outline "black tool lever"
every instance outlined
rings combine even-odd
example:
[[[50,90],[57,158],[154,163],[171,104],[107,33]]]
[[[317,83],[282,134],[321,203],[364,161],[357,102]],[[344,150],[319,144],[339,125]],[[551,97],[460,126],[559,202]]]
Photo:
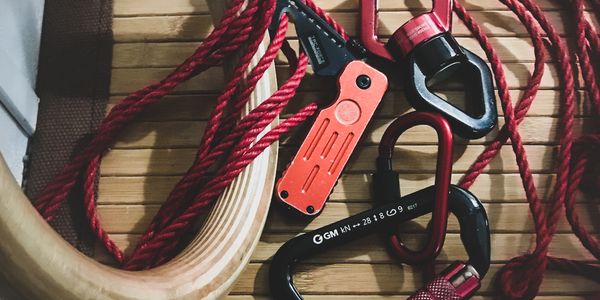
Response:
[[[282,14],[288,14],[294,22],[297,34],[301,44],[309,59],[315,73],[322,76],[337,76],[346,65],[351,61],[359,59],[356,54],[360,54],[360,52],[367,52],[362,47],[355,42],[346,41],[338,32],[311,9],[302,2],[297,0],[278,0],[274,18],[269,28],[272,35],[277,30]]]

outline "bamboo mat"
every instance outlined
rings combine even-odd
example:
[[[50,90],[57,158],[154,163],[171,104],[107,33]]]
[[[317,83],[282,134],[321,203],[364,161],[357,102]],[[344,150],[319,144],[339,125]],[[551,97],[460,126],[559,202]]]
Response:
[[[180,87],[175,94],[156,105],[124,133],[102,163],[98,202],[101,218],[106,228],[121,246],[130,250],[176,181],[189,166],[216,96],[223,83],[222,69],[214,68]],[[115,0],[114,36],[115,40],[110,107],[128,93],[161,78],[188,55],[210,31],[211,22],[205,0]],[[231,299],[268,299],[267,273],[270,258],[283,242],[299,233],[317,228],[371,207],[370,188],[377,143],[386,127],[395,117],[408,111],[409,107],[398,85],[393,84],[321,215],[309,223],[291,220],[275,206],[271,211],[265,230],[251,262],[231,291]],[[399,264],[386,253],[377,237],[369,237],[314,258],[299,267],[295,277],[296,285],[308,299],[374,299],[403,298],[421,286],[419,270]],[[506,261],[531,249],[534,239],[532,223],[511,147],[505,147],[471,189],[485,204],[492,228],[492,266],[479,294],[485,299],[496,294],[491,280]],[[514,15],[497,0],[464,0],[463,2],[490,36],[505,65],[508,83],[515,98],[521,93],[533,68],[533,53],[529,37]],[[521,128],[524,141],[541,197],[547,197],[553,180],[553,159],[557,146],[559,89],[554,67],[549,63],[538,96]],[[436,138],[433,131],[419,127],[407,132],[399,141],[395,166],[401,173],[402,194],[407,194],[432,184],[435,170]],[[581,278],[548,271],[541,290],[544,299],[577,299],[600,289],[600,285]],[[380,35],[385,37],[414,15],[431,7],[428,0],[380,0]],[[569,230],[567,222],[563,220],[551,248],[551,255],[593,261],[593,257],[583,250]],[[317,0],[318,4],[329,11],[354,36],[357,31],[357,0]],[[456,144],[453,183],[457,181],[489,141],[490,137],[468,142],[459,140]],[[308,75],[288,112],[293,112],[304,103],[331,96],[331,87]],[[449,233],[439,263],[465,258],[456,220],[450,218]],[[583,222],[598,234],[600,223],[591,221],[598,213],[598,205],[581,197],[579,207]],[[539,0],[540,4],[564,36],[565,30],[563,15],[557,1]],[[456,17],[453,31],[459,43],[483,57],[482,51]],[[302,140],[292,137],[282,142],[279,169],[288,162]],[[412,242],[421,238],[428,218],[421,218],[401,228]],[[286,62],[281,56],[277,63],[277,75],[280,82],[288,76]],[[586,130],[587,118],[580,108],[576,122],[578,131]],[[97,250],[97,260],[107,261],[106,255]],[[290,29],[290,38],[296,34]]]

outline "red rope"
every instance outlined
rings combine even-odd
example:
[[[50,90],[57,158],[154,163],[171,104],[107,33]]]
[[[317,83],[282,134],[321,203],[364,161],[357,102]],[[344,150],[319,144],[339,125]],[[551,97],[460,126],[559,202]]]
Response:
[[[600,280],[600,270],[597,266],[589,265],[580,262],[548,256],[549,247],[564,205],[567,217],[575,233],[590,252],[599,259],[600,245],[585,229],[580,223],[575,210],[575,196],[588,161],[586,152],[577,157],[573,155],[573,127],[576,101],[575,72],[571,66],[570,52],[554,27],[547,19],[537,4],[530,0],[500,0],[517,15],[531,35],[536,55],[536,66],[523,97],[515,109],[513,109],[501,62],[486,36],[461,5],[455,1],[457,13],[478,39],[491,62],[505,115],[506,124],[496,139],[487,147],[459,183],[467,189],[497,154],[509,137],[517,158],[517,162],[536,229],[536,246],[533,252],[513,259],[502,269],[498,277],[498,284],[505,297],[513,299],[530,299],[536,296],[542,281],[544,270],[549,267],[582,275],[594,280]],[[550,41],[557,63],[558,75],[563,90],[560,114],[562,130],[558,158],[557,180],[550,207],[546,212],[537,195],[536,188],[527,160],[527,156],[516,125],[522,121],[539,87],[544,62],[542,35],[546,35]],[[598,37],[593,28],[583,17],[583,0],[573,0],[578,37],[577,41],[579,65],[583,71],[587,91],[596,108],[594,115],[598,116],[598,88],[596,83],[597,75],[590,59],[597,51]],[[588,143],[585,151],[592,151],[600,145],[598,135],[587,138]]]
[[[186,61],[159,83],[151,85],[131,94],[120,103],[114,107],[99,127],[95,136],[52,181],[36,199],[35,205],[45,219],[50,220],[55,215],[56,211],[75,184],[82,168],[88,162],[96,155],[104,152],[114,140],[119,131],[141,112],[142,108],[155,102],[168,93],[178,85],[191,77],[197,68],[203,70],[207,68],[207,62],[214,64],[220,63],[225,55],[232,53],[242,46],[239,40],[247,39],[250,30],[244,25],[257,10],[256,1],[254,1],[254,5],[250,5],[239,18],[235,19],[235,13],[243,5],[243,0],[237,0],[232,3],[231,9],[226,12],[220,23],[201,46]],[[236,43],[233,42],[236,36],[240,37]],[[227,49],[222,45],[228,44]]]
[[[248,76],[244,76],[263,39],[274,12],[275,0],[249,0],[244,9],[244,0],[234,0],[214,30],[192,55],[163,80],[133,93],[113,108],[98,128],[94,137],[45,189],[36,200],[35,205],[45,219],[50,220],[71,191],[80,176],[84,177],[84,198],[87,216],[91,227],[108,252],[126,269],[135,270],[150,268],[162,264],[175,255],[177,243],[199,214],[203,213],[235,178],[266,148],[283,134],[313,115],[317,108],[317,104],[311,103],[258,139],[259,135],[270,125],[292,98],[306,71],[308,60],[304,52],[297,58],[285,40],[288,21],[284,15],[277,32],[266,52]],[[243,49],[243,54],[233,72],[233,76],[226,84],[211,115],[198,149],[195,161],[175,187],[153,220],[131,256],[128,259],[103,229],[97,214],[95,203],[96,180],[102,156],[115,140],[119,132],[147,107],[155,103],[181,83],[220,63],[230,55]],[[289,79],[268,99],[241,119],[241,114],[257,84],[276,57],[280,48],[286,54],[294,71]],[[202,182],[207,170],[215,166],[225,160],[213,180]],[[340,26],[310,1],[306,2],[339,30],[342,35],[347,36]]]
[[[264,135],[259,136],[291,100],[307,69],[307,57],[302,52],[297,58],[286,42],[287,18],[283,17],[280,27],[264,55],[246,78],[245,83],[242,79],[264,36],[273,14],[275,0],[249,0],[245,7],[244,0],[233,0],[231,6],[213,31],[192,55],[163,80],[133,93],[113,108],[85,148],[62,170],[37,199],[35,205],[45,219],[50,221],[80,177],[84,177],[84,199],[91,227],[107,249],[124,268],[132,270],[144,269],[160,265],[175,255],[179,240],[199,214],[206,212],[214,201],[245,167],[267,147],[283,134],[313,115],[317,108],[317,104],[311,103]],[[498,277],[499,286],[505,296],[514,299],[533,298],[538,292],[545,269],[549,267],[600,280],[599,267],[580,262],[548,256],[548,249],[564,206],[567,218],[575,234],[595,257],[600,259],[600,244],[582,225],[575,209],[575,197],[586,172],[596,179],[598,170],[589,170],[593,152],[600,147],[600,133],[582,136],[574,149],[573,123],[577,98],[575,72],[571,64],[571,54],[555,28],[547,19],[537,4],[530,0],[500,0],[516,14],[531,36],[535,54],[534,71],[517,105],[513,105],[501,60],[483,31],[459,2],[455,1],[455,12],[480,42],[492,66],[504,114],[505,124],[496,138],[485,149],[461,180],[460,185],[465,188],[470,187],[509,139],[515,155],[536,229],[536,247],[532,253],[512,259],[501,271]],[[95,206],[96,179],[102,155],[109,149],[122,129],[129,124],[147,107],[153,104],[184,81],[220,63],[231,54],[240,51],[244,53],[225,86],[210,117],[193,164],[175,187],[151,223],[131,257],[127,258],[102,228]],[[556,183],[549,209],[545,209],[538,196],[518,127],[525,117],[538,91],[547,58],[543,37],[547,37],[556,60],[562,90],[560,116],[561,134]],[[584,0],[571,0],[568,4],[572,8],[577,30],[577,62],[582,71],[586,91],[592,104],[594,117],[600,117],[600,96],[596,59],[600,53],[600,43],[595,29],[584,17]],[[287,56],[293,71],[290,77],[277,92],[242,119],[241,114],[257,83],[274,60],[280,49]],[[342,27],[311,1],[306,3],[347,38]],[[207,170],[216,165],[223,160],[214,179],[204,180]],[[600,0],[592,0],[593,8],[600,8]]]

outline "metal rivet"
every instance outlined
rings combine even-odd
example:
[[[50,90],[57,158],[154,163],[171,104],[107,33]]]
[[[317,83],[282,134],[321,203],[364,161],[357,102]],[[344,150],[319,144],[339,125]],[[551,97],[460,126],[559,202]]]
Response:
[[[280,193],[280,197],[283,199],[285,199],[289,197],[289,193],[285,190]]]
[[[310,214],[314,213],[314,207],[309,205],[306,209],[306,211]]]
[[[362,89],[368,89],[371,85],[371,79],[369,76],[365,75],[361,75],[357,78],[356,82],[357,86]]]

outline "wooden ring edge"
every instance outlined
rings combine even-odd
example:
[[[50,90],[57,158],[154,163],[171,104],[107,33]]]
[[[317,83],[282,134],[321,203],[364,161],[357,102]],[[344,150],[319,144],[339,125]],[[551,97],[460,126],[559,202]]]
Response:
[[[138,272],[123,271],[105,266],[83,255],[61,238],[39,215],[12,176],[0,154],[0,241],[0,272],[17,291],[30,298],[51,299],[177,299],[219,298],[228,291],[247,264],[260,236],[269,209],[276,169],[278,149],[276,144],[268,148],[263,155],[243,172],[236,181],[251,178],[253,172],[263,174],[263,188],[255,192],[255,197],[249,198],[243,194],[233,193],[237,197],[220,199],[218,204],[240,206],[253,202],[255,215],[237,214],[236,220],[251,220],[251,232],[236,239],[233,248],[227,249],[234,252],[235,259],[230,259],[224,264],[202,258],[219,256],[223,248],[231,245],[230,240],[217,241],[211,249],[201,249],[210,237],[201,231],[194,242],[172,261],[156,269]],[[273,66],[268,72],[262,87],[254,93],[251,102],[254,107],[260,102],[256,99],[266,99],[270,94],[265,94],[265,90],[271,92],[276,88],[275,72]],[[219,220],[226,220],[227,216],[211,215],[204,228],[220,226]],[[237,226],[245,227],[249,222],[237,222]],[[226,229],[235,232],[244,229],[235,227]],[[226,2],[221,0],[209,0],[213,2]]]

